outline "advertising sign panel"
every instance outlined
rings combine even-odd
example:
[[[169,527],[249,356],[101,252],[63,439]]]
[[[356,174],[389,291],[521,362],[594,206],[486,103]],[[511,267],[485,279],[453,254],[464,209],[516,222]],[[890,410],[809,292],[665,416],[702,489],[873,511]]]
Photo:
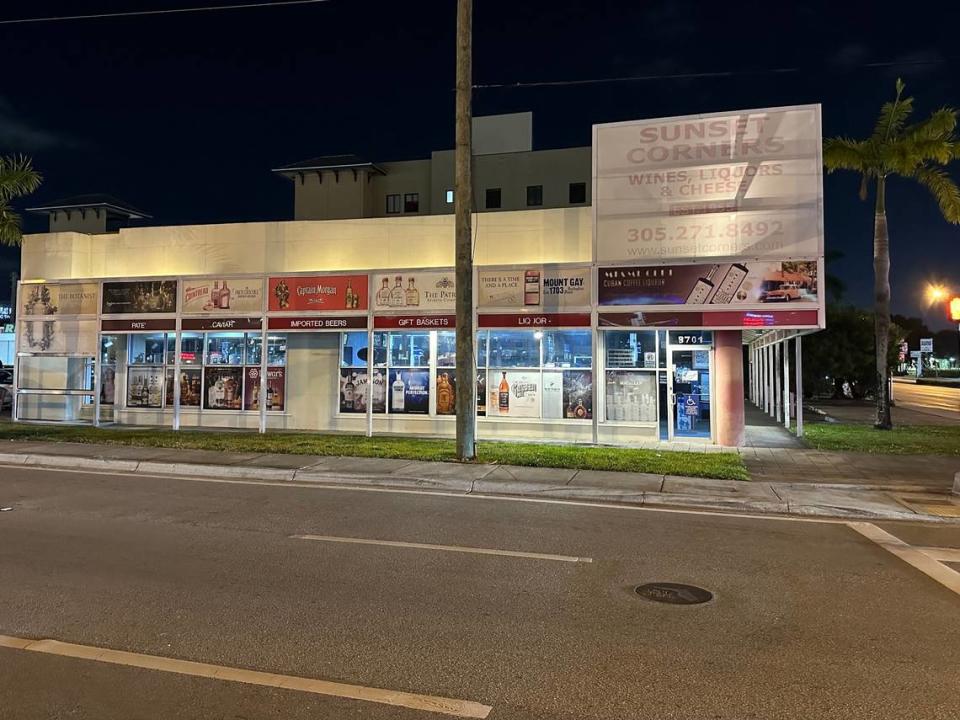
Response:
[[[96,314],[98,310],[99,288],[98,283],[41,283],[37,284],[21,284],[19,316],[52,316]]]
[[[368,372],[364,369],[350,368],[342,368],[340,372],[339,389],[339,412],[344,413],[367,413]],[[372,405],[374,413],[384,413],[386,400],[385,387],[385,373],[383,369],[375,368],[373,372]]]
[[[411,369],[404,369],[400,370],[391,370],[389,374],[389,412],[396,414],[428,414],[430,394],[429,381],[429,370]]]
[[[921,338],[919,344],[921,353],[933,353],[933,338]]]
[[[349,316],[328,316],[306,317],[302,316],[280,317],[269,317],[268,326],[270,330],[300,330],[304,331],[319,330],[366,329],[368,324],[367,317],[363,315],[353,315]]]
[[[805,310],[724,311],[710,312],[691,311],[673,312],[603,312],[598,315],[599,326],[614,327],[671,327],[701,329],[732,329],[769,327],[796,328],[818,327],[819,315],[818,310]]]
[[[374,311],[409,311],[413,310],[432,311],[452,311],[455,307],[455,283],[454,272],[402,272],[373,275],[374,296],[373,296]]]
[[[819,297],[818,263],[813,260],[801,261],[755,262],[598,268],[598,301],[601,306],[634,305],[672,306],[677,305],[708,307],[712,309],[730,305],[752,306],[772,303],[817,306]]]
[[[129,314],[172,313],[176,311],[177,289],[177,280],[158,280],[153,281],[109,282],[103,284],[102,313],[107,314]]]
[[[267,388],[266,411],[283,411],[285,400],[285,367],[267,367]],[[260,410],[261,391],[260,384],[261,367],[246,367],[245,372],[244,397],[244,410]]]
[[[513,270],[482,270],[478,272],[477,293],[478,308],[522,309],[551,311],[566,308],[590,306],[590,270],[586,268],[560,269],[534,268]]]
[[[365,310],[368,306],[368,275],[349,275],[331,276],[294,276],[269,278],[269,308],[270,312],[287,311],[309,311],[313,312],[355,310]]]
[[[33,354],[63,354],[96,355],[97,337],[97,320],[66,320],[62,319],[34,320],[27,319],[19,322],[21,326],[18,351]]]
[[[594,126],[594,232],[597,262],[743,256],[754,259],[822,256],[822,195],[821,128],[819,104],[635,121]]]
[[[486,417],[516,417],[535,418],[540,416],[541,390],[541,377],[539,372],[491,370],[488,374],[486,387],[489,394],[486,409]]]
[[[232,278],[214,279],[205,278],[183,280],[182,288],[181,312],[186,313],[222,313],[227,312],[250,313],[258,313],[262,311],[263,291],[263,279]]]
[[[205,394],[203,400],[203,408],[210,410],[241,410],[243,375],[243,369],[238,367],[205,367],[204,372],[204,382]]]

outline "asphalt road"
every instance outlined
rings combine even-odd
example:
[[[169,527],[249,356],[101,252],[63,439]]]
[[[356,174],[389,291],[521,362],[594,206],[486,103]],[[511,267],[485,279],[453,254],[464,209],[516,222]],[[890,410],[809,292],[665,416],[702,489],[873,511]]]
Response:
[[[495,720],[769,720],[805,718],[956,718],[960,709],[960,596],[845,525],[422,494],[199,482],[0,467],[0,521],[0,635],[38,638],[481,703]],[[407,718],[421,720],[451,717],[433,712],[0,647],[0,718],[89,718],[98,720]],[[695,583],[716,593],[713,602],[686,607],[657,604],[635,596],[634,585],[659,580]],[[588,562],[296,539],[305,534],[528,552],[593,560]],[[960,549],[960,527],[883,526],[909,543]]]
[[[951,387],[920,385],[909,382],[893,382],[893,389],[894,399],[897,405],[917,411],[960,421],[960,387]]]

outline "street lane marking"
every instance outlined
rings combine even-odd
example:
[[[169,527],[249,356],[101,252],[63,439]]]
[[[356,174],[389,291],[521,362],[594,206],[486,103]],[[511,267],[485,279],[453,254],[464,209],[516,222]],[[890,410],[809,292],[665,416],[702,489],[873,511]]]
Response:
[[[955,593],[960,594],[960,573],[948,567],[932,557],[921,548],[917,548],[910,545],[873,524],[865,522],[849,522],[848,526],[859,533],[927,575]]]
[[[104,648],[63,642],[51,639],[34,640],[0,635],[0,647],[153,670],[240,683],[271,687],[395,706],[465,718],[487,718],[493,707],[469,701],[374,688],[315,679],[269,673]]]
[[[916,548],[936,561],[960,563],[960,548],[925,547]]]
[[[0,463],[0,467],[10,467],[20,470],[63,473],[139,479],[157,479],[204,483],[260,486],[293,489],[305,489],[419,495],[456,498],[460,499],[560,505],[607,510],[634,511],[768,521],[848,525],[849,520],[826,517],[811,517],[702,510],[689,510],[678,507],[642,506],[593,501],[581,501],[531,497],[522,497],[417,489],[408,489],[379,486],[342,485],[311,482],[283,481],[264,481],[241,479],[211,478],[140,473],[129,473],[68,468],[51,468],[39,466],[4,465]]]
[[[293,539],[339,543],[343,543],[444,551],[488,555],[492,555],[567,562],[593,563],[592,558],[494,549],[460,546],[453,546],[394,541],[318,535],[292,535]]]

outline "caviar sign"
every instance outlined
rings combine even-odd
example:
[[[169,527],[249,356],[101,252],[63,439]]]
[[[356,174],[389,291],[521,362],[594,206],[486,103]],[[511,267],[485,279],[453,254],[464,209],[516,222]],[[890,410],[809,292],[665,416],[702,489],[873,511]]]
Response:
[[[794,257],[816,258],[822,254],[822,181],[820,105],[811,105],[598,125],[594,127],[594,231],[597,261],[605,262],[716,257],[775,259]]]

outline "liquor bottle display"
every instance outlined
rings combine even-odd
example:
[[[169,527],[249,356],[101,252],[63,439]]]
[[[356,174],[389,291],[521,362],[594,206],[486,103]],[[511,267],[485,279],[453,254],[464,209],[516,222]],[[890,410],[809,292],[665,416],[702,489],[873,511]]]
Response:
[[[403,412],[405,404],[405,385],[402,378],[402,373],[398,372],[396,379],[392,385],[391,394],[391,409],[396,412]]]
[[[405,302],[405,293],[402,284],[402,276],[398,275],[395,278],[395,285],[390,292],[390,297],[389,306],[394,307],[403,307]]]
[[[455,402],[454,387],[447,372],[442,372],[437,381],[437,399],[436,412],[439,414],[453,414]]]
[[[355,383],[356,375],[355,373],[346,379],[343,390],[343,409],[349,412],[354,410],[355,406]]]
[[[419,291],[415,286],[415,281],[412,277],[408,279],[408,287],[406,291],[405,298],[406,305],[413,307],[419,306],[420,302],[420,295]]]
[[[510,386],[507,377],[506,371],[502,371],[502,378],[499,384],[498,393],[498,406],[499,414],[505,415],[509,414],[510,404]]]
[[[224,281],[219,295],[220,300],[219,305],[220,309],[230,309],[231,291],[228,287],[226,279]]]
[[[345,309],[351,309],[355,307],[354,291],[353,291],[351,282],[348,278],[345,292],[344,303]]]
[[[540,283],[541,273],[537,270],[527,270],[524,274],[524,306],[539,306],[541,299]]]
[[[220,309],[221,307],[220,285],[219,281],[214,281],[213,285],[213,289],[211,295],[211,303],[214,309]]]
[[[389,286],[389,282],[387,278],[383,278],[381,288],[377,291],[375,300],[377,306],[389,306],[390,304],[391,292]]]

